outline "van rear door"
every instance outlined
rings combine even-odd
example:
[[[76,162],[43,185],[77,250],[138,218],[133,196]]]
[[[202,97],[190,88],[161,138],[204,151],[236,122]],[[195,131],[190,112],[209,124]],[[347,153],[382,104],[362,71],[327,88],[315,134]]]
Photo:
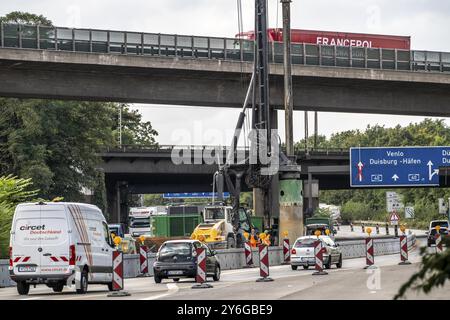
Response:
[[[44,229],[41,232],[41,239],[40,243],[41,255],[41,274],[51,275],[65,273],[69,273],[70,248],[70,238],[67,217],[64,205],[59,205],[54,204],[50,205],[45,205],[41,206],[41,224]]]
[[[12,228],[11,240],[12,246],[12,257],[14,274],[19,275],[28,275],[31,277],[40,275],[41,259],[42,255],[39,249],[41,246],[41,236],[38,232],[42,229],[41,216],[41,205],[27,205],[17,207],[14,218],[14,224]]]

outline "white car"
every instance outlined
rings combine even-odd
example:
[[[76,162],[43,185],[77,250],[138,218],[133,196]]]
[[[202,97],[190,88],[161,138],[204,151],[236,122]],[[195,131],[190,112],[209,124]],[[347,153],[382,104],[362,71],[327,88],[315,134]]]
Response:
[[[88,283],[97,284],[105,284],[112,291],[112,253],[114,249],[106,221],[100,209],[93,205],[77,203],[51,202],[40,202],[19,204],[16,208],[11,228],[9,269],[11,278],[17,283],[17,290],[20,295],[27,295],[31,285],[45,284],[56,292],[61,292],[65,285],[71,287],[74,283],[77,293],[87,293]]]
[[[291,264],[292,270],[297,270],[297,266],[303,266],[304,269],[308,269],[310,266],[315,266],[314,245],[315,241],[317,241],[317,236],[304,236],[299,238],[295,241],[291,251]],[[342,254],[341,250],[337,244],[328,236],[319,236],[319,239],[322,243],[322,247],[325,248],[325,252],[323,254],[323,261],[325,268],[330,269],[332,264],[336,264],[337,269],[342,267]]]

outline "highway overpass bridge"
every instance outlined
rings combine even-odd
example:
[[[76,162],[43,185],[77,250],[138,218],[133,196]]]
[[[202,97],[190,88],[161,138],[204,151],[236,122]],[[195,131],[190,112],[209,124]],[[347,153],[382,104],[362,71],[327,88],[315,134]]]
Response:
[[[225,162],[227,148],[209,146],[161,146],[149,148],[132,146],[124,146],[123,148],[106,150],[100,154],[103,161],[98,167],[105,173],[105,178],[109,211],[112,217],[116,217],[118,204],[125,201],[128,194],[139,194],[177,192],[200,192],[211,191],[213,175],[218,169],[217,162],[209,165],[202,154],[214,154],[213,150],[218,152],[221,163]],[[349,189],[349,153],[347,149],[327,149],[323,150],[312,150],[307,153],[303,150],[297,152],[297,161],[301,166],[301,178],[305,180],[318,180],[319,190],[340,189]],[[173,160],[172,155],[178,155],[182,149],[184,153],[184,158],[191,160],[181,164],[177,164]],[[121,212],[126,212],[126,205],[121,204]],[[238,149],[243,153],[248,155],[248,149]],[[249,191],[244,184],[243,191]]]
[[[48,98],[196,106],[225,107],[241,107],[252,68],[253,42],[227,38],[203,37],[101,30],[71,29],[67,28],[2,24],[0,28],[0,96],[24,98]],[[448,116],[450,112],[450,53],[345,47],[302,44],[292,44],[294,106],[295,110],[435,116]],[[271,105],[276,108],[283,108],[283,72],[281,43],[272,43],[270,50],[270,71]]]

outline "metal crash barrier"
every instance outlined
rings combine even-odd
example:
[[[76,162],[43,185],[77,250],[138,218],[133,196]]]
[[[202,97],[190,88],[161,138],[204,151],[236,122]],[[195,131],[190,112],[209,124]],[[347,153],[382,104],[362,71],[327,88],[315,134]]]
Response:
[[[254,61],[254,48],[253,41],[233,38],[208,37],[153,33],[146,33],[91,29],[80,29],[0,23],[0,47],[67,51],[75,52],[167,57],[179,58],[242,61]],[[292,65],[303,65],[392,70],[439,72],[450,72],[450,53],[444,52],[357,47],[349,47],[295,43],[291,47]],[[283,63],[283,42],[270,42],[269,47],[269,63]]]

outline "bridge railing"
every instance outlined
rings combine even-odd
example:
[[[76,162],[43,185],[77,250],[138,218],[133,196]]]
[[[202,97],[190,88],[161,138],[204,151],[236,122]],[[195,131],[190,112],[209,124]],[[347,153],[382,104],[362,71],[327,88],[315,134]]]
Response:
[[[120,152],[124,153],[131,152],[170,152],[175,149],[181,149],[189,151],[202,150],[207,150],[218,149],[222,151],[226,151],[231,150],[229,146],[200,145],[199,145],[156,145],[125,145],[114,147],[105,148],[105,152]],[[346,148],[312,148],[307,151],[303,149],[298,148],[294,150],[297,155],[304,155],[308,154],[313,155],[348,155],[350,149]],[[242,151],[249,151],[249,147],[239,146],[238,145],[237,150]],[[281,150],[284,150],[283,146]]]
[[[0,28],[0,46],[6,48],[16,48],[39,49],[94,53],[102,53],[201,59],[214,59],[240,61],[254,61],[254,42],[249,40],[230,38],[208,37],[171,34],[149,33],[88,29],[78,29],[1,23]],[[450,72],[450,53],[429,51],[414,51],[391,49],[356,47],[347,47],[293,43],[291,50],[293,64],[340,67],[439,72]],[[283,63],[283,44],[279,42],[270,42],[269,59],[271,63]]]

